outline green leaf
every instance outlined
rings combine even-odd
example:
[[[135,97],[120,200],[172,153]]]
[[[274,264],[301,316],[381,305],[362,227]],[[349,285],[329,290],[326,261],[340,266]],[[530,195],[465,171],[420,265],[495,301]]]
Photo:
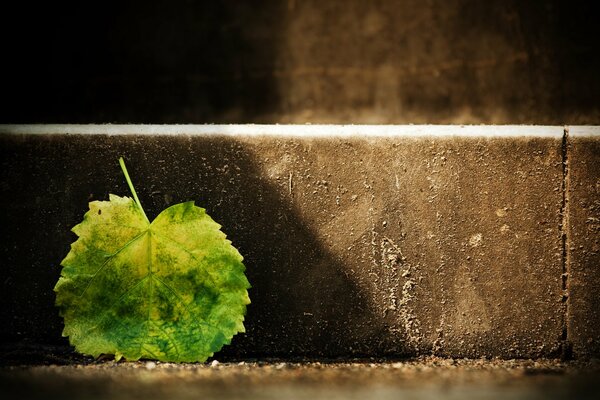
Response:
[[[64,260],[61,276],[55,288],[57,305],[65,323],[64,333],[79,352],[97,357],[102,354],[114,354],[116,359],[137,360],[141,358],[181,362],[204,361],[230,342],[235,333],[244,332],[243,321],[249,299],[247,290],[250,286],[244,274],[243,258],[204,210],[189,202],[178,204],[165,209],[150,224],[140,204],[124,164],[120,161],[135,200],[110,194],[109,201],[92,201],[82,222],[71,229],[79,237]]]

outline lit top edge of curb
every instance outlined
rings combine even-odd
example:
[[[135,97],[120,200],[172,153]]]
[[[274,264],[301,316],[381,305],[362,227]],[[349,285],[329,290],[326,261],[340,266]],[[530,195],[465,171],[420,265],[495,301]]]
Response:
[[[561,138],[566,129],[572,137],[600,137],[600,126],[553,126],[531,125],[317,125],[241,124],[171,125],[112,124],[0,124],[0,134],[62,135],[70,134],[85,135],[175,135],[208,136],[253,136],[333,138],[340,137],[391,137],[512,137],[538,137]]]

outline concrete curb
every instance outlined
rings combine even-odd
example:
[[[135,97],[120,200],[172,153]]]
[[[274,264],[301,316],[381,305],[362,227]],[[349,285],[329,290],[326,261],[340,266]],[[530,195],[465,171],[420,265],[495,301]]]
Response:
[[[125,155],[148,214],[155,215],[167,205],[193,199],[214,217],[244,256],[252,287],[246,334],[235,338],[227,353],[236,355],[391,356],[426,354],[466,357],[546,357],[568,355],[571,343],[576,356],[599,355],[598,244],[600,135],[599,127],[475,126],[171,125],[4,125],[0,127],[1,154],[2,256],[5,264],[0,277],[3,286],[0,334],[4,342],[22,340],[57,343],[62,327],[53,304],[52,288],[60,271],[59,264],[75,237],[68,230],[79,222],[91,199],[106,199],[109,193],[129,194],[116,160]]]
[[[404,137],[545,137],[561,138],[563,134],[563,128],[554,126],[502,125],[489,126],[465,125],[456,126],[446,125],[262,125],[258,124],[236,125],[138,125],[116,124],[94,125],[74,124],[0,125],[0,134],[63,135],[69,134],[92,135],[155,135],[226,136],[241,137],[248,136],[253,137],[262,136],[291,138],[289,137],[304,138],[316,137],[329,138],[352,137],[389,137],[393,138]]]
[[[569,306],[567,312],[569,341],[573,346],[573,351],[578,355],[600,355],[600,127],[575,126],[569,128],[567,185],[565,194],[567,203],[567,236],[565,242],[565,255],[568,279]]]

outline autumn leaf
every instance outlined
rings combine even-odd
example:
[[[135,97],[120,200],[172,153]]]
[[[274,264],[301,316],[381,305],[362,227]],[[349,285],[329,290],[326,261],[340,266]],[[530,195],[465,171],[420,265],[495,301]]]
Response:
[[[62,262],[61,276],[55,287],[56,301],[65,324],[63,336],[68,336],[71,344],[81,353],[96,357],[102,354],[114,354],[116,359],[138,360],[142,358],[176,362],[204,361],[230,342],[234,335],[244,331],[243,321],[249,299],[247,290],[250,286],[244,274],[243,258],[204,209],[189,202],[174,205],[164,210],[151,223],[145,215],[121,157],[120,163],[134,198],[109,195],[109,201],[92,201],[82,222],[71,230],[79,237],[71,246],[71,250]]]

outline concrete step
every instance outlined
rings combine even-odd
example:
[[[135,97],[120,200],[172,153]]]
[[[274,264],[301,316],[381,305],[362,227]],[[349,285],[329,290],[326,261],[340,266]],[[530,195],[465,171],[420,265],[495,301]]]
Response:
[[[150,219],[171,204],[195,199],[217,221],[243,255],[252,287],[246,323],[248,333],[237,336],[224,353],[237,356],[408,356],[426,354],[459,357],[519,357],[587,356],[600,355],[600,127],[510,126],[453,126],[169,125],[0,125],[0,202],[3,209],[0,234],[2,301],[0,334],[4,343],[18,341],[61,343],[62,322],[55,309],[53,287],[59,276],[61,263],[75,237],[69,229],[80,221],[91,200],[107,199],[109,193],[130,195],[117,161],[123,155]]]

